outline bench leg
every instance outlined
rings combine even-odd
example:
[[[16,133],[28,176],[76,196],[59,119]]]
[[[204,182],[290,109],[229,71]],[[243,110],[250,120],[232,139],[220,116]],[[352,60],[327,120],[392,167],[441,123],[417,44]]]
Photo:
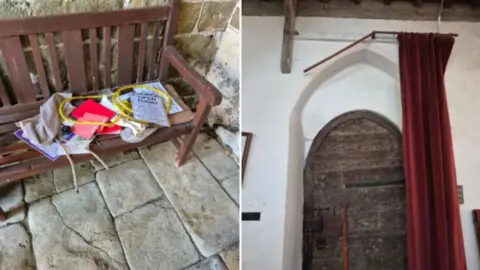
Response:
[[[191,133],[187,135],[185,139],[181,145],[176,159],[176,163],[178,167],[182,166],[185,162],[188,156],[189,152],[195,141],[210,111],[211,106],[204,102],[205,101],[201,101],[197,106],[197,110],[195,115],[194,122],[195,128],[191,132]]]

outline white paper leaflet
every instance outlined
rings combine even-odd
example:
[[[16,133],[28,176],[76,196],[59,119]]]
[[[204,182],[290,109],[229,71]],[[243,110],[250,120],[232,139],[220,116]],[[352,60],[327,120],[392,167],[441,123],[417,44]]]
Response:
[[[130,99],[134,116],[135,119],[144,121],[162,126],[170,126],[163,102],[163,98],[155,92],[149,90],[139,89],[135,89],[135,93],[132,95]]]
[[[184,111],[183,110],[175,100],[174,98],[171,98],[171,106],[169,111],[169,115],[174,114],[180,112]],[[153,82],[153,83],[144,84],[153,87],[160,90],[161,91],[170,96],[170,95],[165,89],[161,83],[157,82]],[[141,88],[135,88],[135,93],[138,90],[143,89]],[[144,89],[147,91],[152,92],[154,91]]]

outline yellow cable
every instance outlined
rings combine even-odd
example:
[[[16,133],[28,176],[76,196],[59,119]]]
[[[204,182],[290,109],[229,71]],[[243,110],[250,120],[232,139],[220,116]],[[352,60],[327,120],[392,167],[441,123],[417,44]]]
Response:
[[[125,117],[129,120],[140,123],[147,123],[147,122],[134,119],[130,114],[133,113],[132,109],[128,107],[125,103],[128,103],[120,100],[120,94],[124,91],[135,88],[142,88],[153,91],[163,97],[166,101],[167,105],[165,110],[167,115],[169,113],[171,105],[171,97],[167,94],[153,87],[146,85],[128,85],[119,88],[116,92],[106,96],[108,97],[112,96],[112,102],[113,106],[117,109],[120,115],[115,117],[110,123],[97,122],[83,121],[78,121],[72,118],[65,116],[63,112],[63,107],[65,103],[73,100],[86,99],[99,99],[103,97],[103,95],[86,96],[82,96],[72,97],[64,100],[60,103],[58,111],[61,118],[65,121],[76,124],[87,125],[97,125],[109,127],[113,126],[118,122],[121,117]]]

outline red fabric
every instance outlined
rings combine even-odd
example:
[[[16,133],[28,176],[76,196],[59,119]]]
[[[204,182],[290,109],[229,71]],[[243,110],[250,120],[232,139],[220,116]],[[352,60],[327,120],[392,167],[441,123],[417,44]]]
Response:
[[[466,270],[466,265],[457,191],[457,186],[450,125],[444,83],[444,73],[454,42],[454,38],[432,34],[419,34],[403,33],[398,35],[403,123],[403,149],[407,202],[407,253],[409,270]]]
[[[473,215],[475,230],[477,238],[477,242],[479,249],[480,247],[480,210],[478,209],[474,210],[473,211]]]

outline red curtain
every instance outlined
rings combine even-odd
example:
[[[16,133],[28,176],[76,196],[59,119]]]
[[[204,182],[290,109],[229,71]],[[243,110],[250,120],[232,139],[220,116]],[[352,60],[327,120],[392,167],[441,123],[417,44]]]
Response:
[[[457,192],[457,186],[450,125],[444,83],[444,73],[454,42],[452,37],[429,34],[402,33],[398,34],[403,124],[403,149],[407,204],[407,253],[409,270],[466,270],[466,265]]]
[[[477,242],[479,249],[480,247],[480,211],[479,209],[475,209],[474,211],[473,209],[473,215],[475,230],[477,238]]]

